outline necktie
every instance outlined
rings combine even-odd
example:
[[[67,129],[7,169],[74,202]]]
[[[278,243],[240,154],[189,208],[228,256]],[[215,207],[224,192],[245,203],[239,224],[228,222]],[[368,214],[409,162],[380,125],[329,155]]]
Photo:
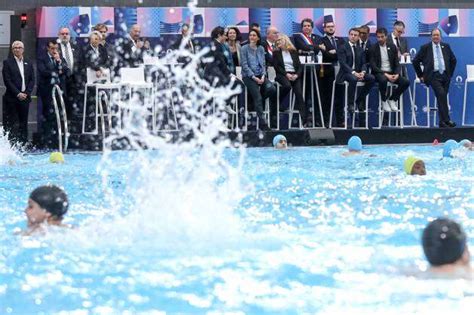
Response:
[[[361,46],[362,50],[365,50],[365,42],[361,42]]]
[[[334,37],[330,37],[330,40],[332,45],[335,50],[336,48],[336,43]]]
[[[67,66],[71,69],[72,69],[71,60],[69,52],[68,45],[63,44],[65,45],[63,45],[63,50],[65,58],[66,64],[67,62]]]
[[[438,67],[437,67],[440,74],[443,74],[445,70],[445,67],[443,62],[442,61],[442,57],[440,47],[439,45],[436,45],[436,50],[435,48],[436,54],[436,60]]]
[[[353,61],[352,65],[352,69],[356,70],[355,69],[355,58],[356,60],[355,56],[356,57],[355,53],[354,44],[350,44],[351,46]]]

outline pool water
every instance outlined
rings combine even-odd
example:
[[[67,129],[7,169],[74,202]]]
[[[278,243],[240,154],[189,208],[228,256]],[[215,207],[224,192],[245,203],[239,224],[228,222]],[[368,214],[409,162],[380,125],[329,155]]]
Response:
[[[474,307],[474,280],[438,278],[429,275],[420,244],[420,233],[428,221],[439,216],[449,216],[462,224],[472,248],[474,241],[474,152],[459,151],[457,158],[441,159],[442,146],[406,146],[367,146],[361,156],[342,157],[343,147],[307,147],[278,151],[271,148],[252,148],[244,151],[225,149],[224,164],[203,161],[183,167],[182,160],[201,159],[202,155],[164,159],[162,151],[149,151],[145,163],[141,152],[110,152],[106,164],[99,153],[68,153],[64,165],[49,164],[47,154],[24,155],[14,164],[0,164],[0,314],[154,314],[163,313],[336,314],[471,314]],[[45,183],[54,183],[65,188],[72,203],[65,222],[75,225],[74,229],[53,229],[43,236],[22,237],[13,233],[25,228],[24,208],[29,194],[34,188]],[[427,176],[408,176],[403,173],[403,160],[413,154],[423,159],[427,169]]]

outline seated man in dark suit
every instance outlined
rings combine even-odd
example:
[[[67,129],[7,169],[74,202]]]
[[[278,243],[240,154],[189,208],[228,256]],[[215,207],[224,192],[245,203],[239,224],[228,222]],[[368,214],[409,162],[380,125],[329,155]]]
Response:
[[[24,44],[20,41],[15,41],[12,45],[12,54],[14,55],[3,61],[3,66],[2,73],[6,91],[4,95],[3,109],[4,113],[3,118],[5,131],[10,133],[10,141],[18,141],[22,144],[27,144],[28,134],[27,130],[29,106],[31,101],[31,95],[35,81],[34,71],[31,62],[25,60],[23,56],[24,52]],[[18,131],[14,127],[18,121]]]
[[[387,30],[384,28],[379,28],[376,32],[378,43],[372,46],[370,50],[370,61],[372,72],[379,85],[382,102],[383,111],[397,111],[398,109],[397,103],[401,95],[409,86],[409,80],[401,76],[401,68],[399,63],[397,47],[393,44],[387,42]],[[390,82],[398,85],[398,86],[387,101],[387,83]]]
[[[337,76],[336,80],[339,84],[345,81],[349,82],[348,93],[348,107],[349,111],[353,111],[354,107],[354,102],[357,82],[364,82],[365,84],[359,91],[356,101],[359,110],[361,111],[365,110],[365,98],[374,84],[375,79],[373,75],[367,73],[367,65],[364,51],[362,49],[358,44],[359,38],[359,32],[358,28],[351,28],[349,32],[349,42],[345,43],[337,52],[339,62],[340,66],[340,70]]]
[[[66,83],[66,78],[70,70],[67,66],[66,60],[60,56],[58,49],[58,44],[55,39],[47,42],[47,50],[46,54],[37,60],[38,80],[37,89],[42,105],[42,122],[41,126],[44,143],[47,147],[55,147],[57,143],[57,127],[53,101],[52,88],[57,84],[62,89],[64,99],[67,96],[65,87]]]
[[[450,119],[448,105],[448,94],[450,82],[456,67],[457,60],[449,45],[441,41],[441,33],[439,29],[434,29],[431,33],[431,42],[422,46],[413,60],[413,64],[418,78],[428,86],[432,86],[438,102],[439,122],[439,127],[454,127],[457,125]],[[425,66],[422,71],[421,65]]]

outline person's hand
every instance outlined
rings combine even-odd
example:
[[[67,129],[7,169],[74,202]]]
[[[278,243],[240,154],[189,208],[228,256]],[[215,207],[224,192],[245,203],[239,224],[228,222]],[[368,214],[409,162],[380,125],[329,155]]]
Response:
[[[402,55],[405,56],[405,57],[411,54],[407,52]]]
[[[323,51],[326,51],[326,46],[324,44],[320,44],[318,47]]]
[[[332,49],[328,51],[330,52],[328,53],[332,54],[336,54],[338,52],[334,49]]]
[[[424,77],[419,77],[420,82],[424,83],[422,82],[424,82]]]
[[[101,71],[100,69],[96,71],[96,77],[99,78],[102,76],[102,69]]]
[[[56,62],[61,63],[61,59],[60,55],[58,51],[57,51],[53,53],[53,58]]]
[[[395,74],[392,76],[394,81],[398,80],[399,76],[399,74]]]
[[[22,92],[20,92],[17,96],[17,98],[21,101],[25,100],[27,98],[27,94]]]
[[[390,81],[391,79],[391,75],[387,73],[384,73],[384,75],[387,79],[388,80]]]
[[[136,45],[138,49],[140,49],[144,46],[144,42],[140,40],[137,40],[137,41]]]
[[[293,81],[293,75],[289,73],[287,73],[286,76],[287,79],[291,81]]]

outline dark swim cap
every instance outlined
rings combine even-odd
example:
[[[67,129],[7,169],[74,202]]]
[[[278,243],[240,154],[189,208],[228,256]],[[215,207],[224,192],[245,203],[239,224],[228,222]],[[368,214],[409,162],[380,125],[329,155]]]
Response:
[[[60,219],[62,218],[67,211],[68,207],[68,199],[66,193],[60,188],[56,186],[52,185],[45,185],[37,188],[31,193],[29,198],[38,203],[40,207],[44,209],[48,212]]]
[[[427,225],[422,234],[422,244],[425,255],[430,264],[434,266],[439,266],[453,263],[460,259],[464,252],[466,244],[466,235],[461,226],[454,221],[446,218],[438,218]]]

